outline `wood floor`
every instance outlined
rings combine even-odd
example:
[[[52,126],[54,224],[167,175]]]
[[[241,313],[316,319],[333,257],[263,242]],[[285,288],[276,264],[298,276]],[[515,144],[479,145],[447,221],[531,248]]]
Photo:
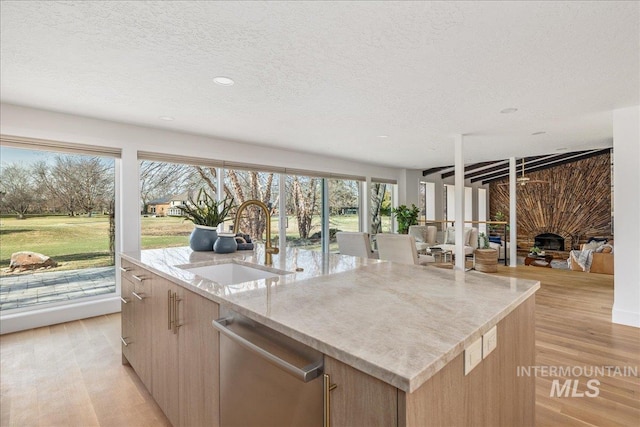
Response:
[[[572,271],[526,266],[514,268],[499,266],[498,275],[541,280],[541,288],[536,294],[536,366],[579,367],[589,375],[589,368],[608,366],[631,367],[636,369],[636,376],[630,377],[599,375],[577,377],[556,375],[536,376],[536,426],[640,426],[640,379],[637,374],[640,369],[640,329],[611,323],[611,311],[613,303],[613,276]],[[587,382],[590,378],[599,381],[599,395],[595,397],[550,397],[553,381],[558,379],[562,385],[566,379],[578,380],[578,393],[588,391]]]
[[[167,420],[129,367],[121,365],[120,350],[120,314],[115,314],[0,336],[0,426],[118,426],[168,426]],[[611,324],[611,308],[613,300],[613,276],[522,266],[511,268],[500,266],[498,274],[540,280],[543,284],[536,297],[536,365],[574,367],[628,366],[640,368],[640,329]],[[640,377],[594,376],[600,383],[598,397],[550,397],[552,380],[565,378],[557,376],[538,376],[536,380],[536,425],[541,426],[640,426]],[[569,378],[579,380],[578,392],[588,391],[585,378]]]
[[[30,427],[35,426],[50,427],[57,426],[72,427],[107,426],[111,427],[140,426],[171,426],[167,420],[130,367],[121,365],[120,314],[113,314],[0,336],[0,426]]]

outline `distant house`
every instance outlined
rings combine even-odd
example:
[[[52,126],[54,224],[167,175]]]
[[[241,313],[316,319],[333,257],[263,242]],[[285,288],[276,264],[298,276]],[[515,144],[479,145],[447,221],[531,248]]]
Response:
[[[188,202],[189,197],[189,193],[185,192],[178,195],[172,196],[169,199],[169,205],[167,211],[167,216],[183,216],[183,213],[181,209],[178,208],[181,206],[186,206]]]
[[[147,213],[158,216],[164,216],[169,215],[168,212],[171,206],[170,201],[170,197],[165,197],[150,201],[148,204]]]

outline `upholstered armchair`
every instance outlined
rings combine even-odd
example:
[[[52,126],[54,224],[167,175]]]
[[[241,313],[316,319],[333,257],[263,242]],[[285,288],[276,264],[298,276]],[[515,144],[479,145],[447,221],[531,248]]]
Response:
[[[614,275],[614,265],[613,242],[608,242],[607,244],[595,245],[591,246],[588,244],[581,245],[580,251],[571,251],[568,263],[571,270],[576,271],[586,271],[594,273]],[[579,265],[582,252],[589,258],[585,263],[587,265]],[[583,252],[588,251],[588,253]]]
[[[436,245],[437,226],[415,225],[409,226],[408,233],[409,235],[414,237],[416,244],[416,248],[418,252],[423,252],[428,248]]]
[[[464,249],[465,255],[473,255],[475,250],[478,246],[478,229],[470,227],[464,229]],[[433,246],[441,249],[444,251],[448,251],[455,252],[455,227],[450,227],[446,229],[444,239],[444,243]]]

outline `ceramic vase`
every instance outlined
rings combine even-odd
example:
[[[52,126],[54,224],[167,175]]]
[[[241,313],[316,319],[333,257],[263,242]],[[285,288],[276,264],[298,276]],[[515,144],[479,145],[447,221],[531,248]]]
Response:
[[[227,253],[231,253],[236,252],[237,248],[237,243],[235,239],[235,234],[226,234],[220,233],[214,244],[213,248],[216,253],[220,253],[222,254]]]
[[[195,225],[194,229],[190,236],[189,242],[190,248],[194,251],[213,251],[213,247],[218,237],[218,235],[216,227],[212,227],[201,225]]]

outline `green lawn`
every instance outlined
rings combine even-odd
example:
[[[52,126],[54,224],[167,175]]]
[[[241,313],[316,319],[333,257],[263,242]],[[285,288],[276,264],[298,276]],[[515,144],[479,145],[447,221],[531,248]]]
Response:
[[[56,216],[36,217],[19,220],[11,218],[0,218],[0,267],[5,268],[9,266],[10,258],[12,253],[22,251],[29,251],[38,252],[51,257],[59,263],[59,269],[72,269],[89,267],[106,266],[111,264],[109,253],[108,226],[108,217],[101,215],[89,218],[85,216],[72,217],[64,216]]]
[[[77,269],[112,265],[108,250],[108,216],[98,215],[93,217],[81,216],[74,217],[60,216],[32,217],[22,220],[11,218],[0,218],[0,269],[8,268],[12,252],[29,251],[38,252],[51,257],[59,263],[59,270]],[[141,217],[142,249],[188,245],[189,235],[193,228],[192,223],[181,218],[169,217],[159,218]],[[337,215],[330,218],[330,227],[345,231],[358,231],[358,215]],[[299,236],[295,217],[288,217],[287,240],[294,242]],[[320,230],[320,220],[318,216],[313,222],[314,226],[312,233]],[[319,247],[319,242],[305,242],[309,248]],[[277,235],[277,219],[272,222],[273,234]]]

